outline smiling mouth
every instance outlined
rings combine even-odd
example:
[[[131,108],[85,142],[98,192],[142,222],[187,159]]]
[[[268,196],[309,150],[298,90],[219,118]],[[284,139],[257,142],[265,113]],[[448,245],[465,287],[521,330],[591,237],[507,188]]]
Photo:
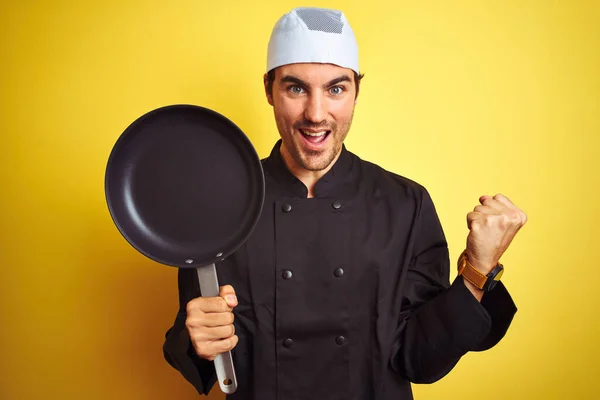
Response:
[[[322,130],[318,131],[312,130],[307,130],[299,129],[299,131],[308,142],[312,144],[318,144],[322,142],[328,137],[331,132],[330,130]]]

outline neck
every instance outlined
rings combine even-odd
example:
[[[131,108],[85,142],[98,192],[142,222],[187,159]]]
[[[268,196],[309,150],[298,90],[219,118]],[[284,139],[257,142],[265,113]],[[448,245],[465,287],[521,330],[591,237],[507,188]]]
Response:
[[[315,192],[314,192],[316,184],[332,167],[340,156],[341,150],[328,166],[324,169],[316,171],[308,170],[299,165],[289,152],[287,150],[283,144],[280,149],[280,153],[285,164],[289,171],[306,186],[308,193],[307,198],[311,198],[315,197]]]

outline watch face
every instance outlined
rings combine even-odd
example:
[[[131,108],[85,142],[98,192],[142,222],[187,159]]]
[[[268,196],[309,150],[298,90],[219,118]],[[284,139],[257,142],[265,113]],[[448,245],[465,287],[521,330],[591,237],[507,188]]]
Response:
[[[499,281],[501,278],[504,272],[504,268],[500,265],[495,268],[498,268],[499,270],[495,276],[494,279],[495,281]]]
[[[497,284],[498,282],[501,278],[504,272],[504,269],[502,265],[498,264],[491,272],[487,274],[487,280],[484,286],[483,290],[487,291],[491,291]]]
[[[500,279],[504,271],[503,266],[500,264],[499,264],[495,266],[486,276],[491,279],[498,280]]]

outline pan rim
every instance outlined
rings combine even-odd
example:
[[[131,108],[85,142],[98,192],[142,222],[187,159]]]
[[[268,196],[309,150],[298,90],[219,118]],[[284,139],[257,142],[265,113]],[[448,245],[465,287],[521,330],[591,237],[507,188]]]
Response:
[[[120,233],[133,248],[151,260],[167,266],[182,268],[195,268],[217,263],[239,250],[251,235],[259,221],[263,210],[265,197],[265,179],[262,161],[250,139],[240,127],[229,118],[214,110],[200,105],[185,103],[175,103],[158,107],[146,112],[131,122],[123,131],[112,146],[105,166],[104,183],[105,201],[107,205],[110,217]],[[131,238],[123,224],[116,215],[114,203],[116,196],[111,195],[110,180],[111,166],[122,145],[144,121],[160,113],[184,109],[188,109],[209,115],[223,122],[238,134],[241,143],[248,156],[253,160],[255,168],[252,174],[255,179],[256,190],[258,194],[255,204],[255,209],[251,210],[253,216],[248,219],[248,224],[239,236],[239,240],[232,246],[208,260],[194,260],[190,263],[173,261],[153,254]]]

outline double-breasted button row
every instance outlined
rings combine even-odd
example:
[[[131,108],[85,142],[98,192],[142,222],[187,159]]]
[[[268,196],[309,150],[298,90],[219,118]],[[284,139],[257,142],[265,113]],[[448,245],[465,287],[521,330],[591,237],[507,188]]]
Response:
[[[336,200],[334,201],[333,201],[331,205],[333,209],[338,210],[342,207],[342,205],[340,201]],[[282,205],[282,210],[287,213],[291,211],[292,210],[292,206],[288,203],[286,203]]]
[[[282,273],[282,278],[286,280],[288,280],[292,278],[293,276],[293,272],[290,270],[284,270]],[[342,277],[344,274],[344,270],[341,268],[337,268],[333,270],[333,275],[338,278]]]

